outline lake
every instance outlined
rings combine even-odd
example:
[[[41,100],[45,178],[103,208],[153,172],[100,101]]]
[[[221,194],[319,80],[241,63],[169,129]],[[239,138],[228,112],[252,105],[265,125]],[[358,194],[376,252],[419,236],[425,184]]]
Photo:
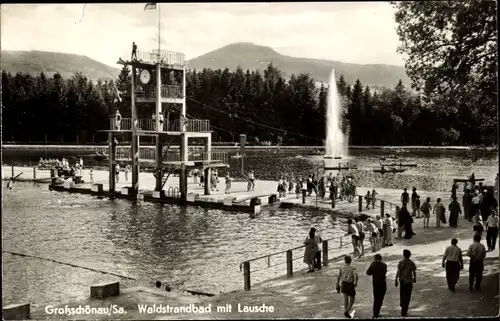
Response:
[[[238,265],[244,260],[297,246],[301,244],[311,226],[318,227],[324,239],[344,232],[332,226],[329,216],[322,213],[302,210],[267,209],[257,216],[242,213],[116,200],[100,199],[83,195],[50,192],[45,184],[16,183],[15,188],[3,194],[2,229],[3,249],[57,260],[139,279],[141,284],[156,280],[168,281],[173,287],[213,293],[225,292],[243,288],[243,278]],[[427,151],[402,154],[403,162],[418,163],[418,168],[409,168],[405,173],[379,175],[371,170],[379,165],[381,153],[370,151],[355,151],[351,156],[359,169],[351,171],[362,187],[397,189],[414,186],[423,191],[449,191],[453,178],[464,177],[474,172],[477,178],[485,178],[491,184],[498,170],[498,157],[496,153],[475,155],[463,151],[443,152]],[[88,297],[89,285],[105,280],[116,279],[126,285],[138,283],[86,270],[42,260],[3,253],[3,304],[30,302],[36,307],[47,304],[61,303]],[[299,173],[305,175],[316,171],[322,157],[290,154],[248,153],[245,168],[253,167],[258,179],[277,179],[280,174]],[[252,274],[252,283],[286,273],[283,266]],[[231,173],[236,174],[240,168],[239,160],[232,160]],[[267,265],[267,261],[253,264],[252,270]],[[301,259],[294,264],[296,269],[304,268]],[[284,262],[283,256],[270,264]],[[105,164],[91,163],[96,166]]]

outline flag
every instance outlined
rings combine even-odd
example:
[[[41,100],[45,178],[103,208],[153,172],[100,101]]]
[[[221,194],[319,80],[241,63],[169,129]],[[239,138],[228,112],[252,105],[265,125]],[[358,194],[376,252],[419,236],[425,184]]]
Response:
[[[147,3],[144,8],[145,12],[147,10],[155,10],[156,8],[156,3]]]

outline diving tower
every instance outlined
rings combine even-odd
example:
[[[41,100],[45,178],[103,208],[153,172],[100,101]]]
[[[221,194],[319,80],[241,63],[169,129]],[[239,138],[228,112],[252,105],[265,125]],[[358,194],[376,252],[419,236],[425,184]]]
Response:
[[[205,196],[210,194],[209,181],[211,168],[220,167],[229,167],[227,153],[219,152],[212,152],[212,134],[209,120],[187,119],[186,102],[186,70],[185,57],[183,53],[160,50],[149,52],[136,51],[136,55],[127,61],[120,58],[117,63],[131,68],[131,94],[130,101],[131,109],[130,118],[110,118],[110,129],[104,131],[108,133],[109,145],[109,191],[115,191],[115,173],[117,164],[132,165],[132,185],[129,190],[130,194],[137,195],[139,188],[139,166],[155,166],[154,174],[156,182],[155,189],[160,196],[164,195],[164,186],[170,176],[174,171],[179,173],[179,189],[182,200],[186,200],[188,191],[187,179],[189,170],[196,168],[204,170],[205,184]],[[155,137],[156,146],[152,148],[139,145],[141,135]],[[191,139],[204,140],[203,151],[190,151],[189,144]],[[115,138],[131,135],[131,146],[117,146]],[[148,108],[137,109],[139,103],[143,106],[154,104],[154,113]],[[138,118],[139,113],[141,117],[145,115],[151,118]]]

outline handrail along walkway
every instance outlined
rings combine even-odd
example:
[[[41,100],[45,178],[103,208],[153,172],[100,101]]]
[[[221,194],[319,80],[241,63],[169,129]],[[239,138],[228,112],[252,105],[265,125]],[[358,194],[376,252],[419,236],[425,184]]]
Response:
[[[244,289],[248,291],[251,289],[251,283],[250,276],[251,272],[259,272],[280,265],[287,264],[287,278],[293,277],[293,261],[301,259],[304,257],[303,255],[293,258],[293,251],[300,249],[305,248],[305,245],[301,245],[290,249],[277,252],[265,255],[245,261],[240,264],[240,271],[243,270],[244,282]],[[338,240],[339,245],[337,249],[341,249],[350,243],[346,242],[343,242],[343,239],[352,237],[349,235],[342,235],[338,236],[335,236],[322,240],[322,257],[323,265],[327,266],[329,261],[328,256],[328,241]],[[377,198],[374,200],[380,202],[380,211],[383,216],[385,209],[385,203],[388,203],[391,211],[394,205],[395,208],[395,216],[397,222],[400,206],[394,203],[381,199]],[[252,271],[250,269],[250,262],[261,260],[267,258],[267,267],[266,267]],[[271,257],[279,255],[285,253],[286,253],[286,261],[271,265]],[[364,195],[356,195],[358,198],[358,209],[361,214],[363,208],[363,203]],[[369,237],[365,237],[364,242],[369,241]],[[317,231],[319,234],[321,231]],[[338,233],[341,231],[335,231]]]

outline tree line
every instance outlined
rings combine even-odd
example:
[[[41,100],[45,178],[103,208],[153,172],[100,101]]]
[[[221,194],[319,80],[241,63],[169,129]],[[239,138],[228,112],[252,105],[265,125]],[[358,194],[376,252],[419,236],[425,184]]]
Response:
[[[293,75],[288,78],[283,77],[281,71],[271,64],[263,72],[238,69],[234,71],[205,69],[201,71],[194,70],[187,73],[186,80],[188,118],[209,119],[214,131],[219,138],[213,141],[238,141],[238,134],[245,133],[251,142],[268,141],[290,145],[322,145],[326,135],[326,113],[328,105],[328,84],[317,85],[308,74]],[[98,130],[109,129],[109,120],[118,108],[124,117],[130,116],[130,70],[125,66],[116,81],[92,81],[79,72],[69,79],[64,79],[57,73],[51,78],[42,73],[35,77],[21,73],[13,74],[2,72],[2,97],[3,141],[10,141],[13,137],[16,142],[74,141],[77,135],[80,143],[88,143],[97,137],[103,142],[108,138]],[[482,122],[484,114],[462,109],[455,113],[423,103],[421,97],[404,86],[401,81],[394,87],[375,91],[358,80],[353,84],[348,84],[341,75],[337,84],[342,108],[343,129],[348,133],[350,145],[437,145],[448,144],[465,145],[494,144],[496,137],[496,128],[486,128]],[[139,117],[150,117],[154,108],[153,104],[138,104]],[[123,101],[116,101],[116,87],[123,93]],[[494,131],[495,135],[486,135],[484,130]]]

